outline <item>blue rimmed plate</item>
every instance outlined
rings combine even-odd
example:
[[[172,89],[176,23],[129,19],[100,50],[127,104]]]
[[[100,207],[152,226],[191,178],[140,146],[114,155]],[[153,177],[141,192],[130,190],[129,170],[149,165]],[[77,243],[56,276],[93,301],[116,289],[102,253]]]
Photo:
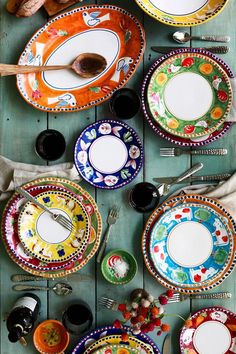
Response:
[[[77,140],[74,151],[74,159],[77,170],[84,179],[95,187],[106,189],[114,189],[119,188],[131,182],[136,176],[142,167],[143,159],[143,149],[141,141],[136,132],[129,126],[122,122],[111,120],[103,120],[88,126],[81,134]]]

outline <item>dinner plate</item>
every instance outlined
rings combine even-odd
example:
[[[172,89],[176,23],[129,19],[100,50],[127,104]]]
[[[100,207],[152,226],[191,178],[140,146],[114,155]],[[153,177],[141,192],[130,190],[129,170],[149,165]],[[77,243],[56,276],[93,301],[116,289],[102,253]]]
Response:
[[[153,17],[159,21],[168,25],[175,26],[185,26],[187,27],[192,26],[199,25],[208,21],[218,15],[222,11],[224,7],[228,2],[228,0],[197,0],[193,1],[185,0],[135,0],[138,5],[149,15]]]
[[[145,262],[147,268],[157,281],[166,287],[182,293],[190,294],[210,290],[222,283],[226,278],[227,276],[231,274],[235,267],[236,262],[235,249],[235,239],[236,223],[231,215],[217,200],[196,194],[194,195],[180,195],[169,199],[153,212],[146,224],[143,234],[142,241],[142,249]],[[232,235],[231,239],[232,245],[231,255],[228,264],[222,272],[216,274],[205,282],[205,276],[202,272],[198,274],[202,277],[197,279],[200,281],[195,284],[174,284],[162,276],[156,268],[151,258],[149,250],[150,250],[150,234],[156,222],[164,213],[168,209],[176,207],[180,205],[185,205],[185,203],[199,203],[199,205],[205,204],[204,205],[212,208],[227,221],[229,231]]]
[[[134,73],[142,58],[145,48],[145,34],[140,22],[131,14],[125,10],[112,5],[88,5],[73,9],[54,18],[36,32],[29,41],[19,59],[18,64],[23,65],[64,65],[71,64],[80,53],[96,53],[102,55],[107,60],[107,66],[102,73],[92,78],[81,78],[70,69],[17,75],[17,86],[20,93],[26,102],[38,109],[51,112],[66,112],[77,111],[97,105],[110,98],[115,91],[125,85]]]
[[[18,221],[18,229],[19,237],[25,250],[37,258],[44,261],[51,262],[65,261],[80,253],[84,253],[89,239],[90,231],[90,226],[88,217],[85,209],[82,204],[68,193],[57,191],[49,191],[39,194],[35,199],[47,208],[53,213],[64,216],[70,223],[74,225],[74,229],[70,231],[53,219],[49,213],[31,202],[25,204],[20,213]]]
[[[141,141],[136,132],[129,126],[122,122],[111,120],[102,120],[88,126],[80,135],[76,142],[74,153],[74,159],[77,170],[84,179],[92,185],[99,188],[108,189],[114,189],[119,188],[131,182],[136,177],[142,166],[143,160],[143,149]]]
[[[182,52],[182,53],[174,55],[167,59],[158,66],[151,76],[147,91],[147,98],[149,109],[153,117],[163,129],[174,135],[186,138],[197,138],[213,132],[223,124],[229,112],[232,101],[232,88],[228,76],[221,66],[215,61],[209,57],[198,53],[190,53]]]
[[[103,347],[98,349],[94,349],[96,350],[92,352],[95,354],[140,354],[140,352],[136,349],[126,345],[118,344],[120,345],[106,345]]]
[[[197,138],[184,138],[173,135],[163,129],[152,116],[148,106],[146,98],[147,96],[147,88],[151,77],[156,68],[167,59],[176,54],[179,54],[183,52],[194,53],[199,53],[208,56],[212,59],[216,61],[225,71],[230,78],[234,77],[233,73],[229,66],[221,59],[213,54],[203,49],[191,48],[184,49],[179,49],[162,56],[154,62],[154,63],[149,69],[148,73],[147,73],[143,82],[141,95],[142,99],[142,107],[145,117],[153,130],[162,138],[166,140],[171,143],[181,146],[190,146],[194,147],[199,146],[203,146],[213,142],[220,138],[232,127],[233,123],[231,122],[225,122],[216,130],[210,134],[207,134]]]
[[[2,230],[3,240],[8,254],[13,261],[26,271],[35,275],[47,278],[55,278],[62,277],[75,272],[83,268],[94,255],[98,248],[101,236],[102,228],[102,220],[96,204],[91,196],[77,184],[67,179],[55,177],[44,177],[25,184],[24,188],[28,190],[37,186],[43,187],[46,184],[53,184],[60,188],[65,188],[75,194],[79,200],[83,203],[90,216],[91,222],[91,230],[89,243],[83,256],[78,258],[73,259],[59,265],[59,263],[49,263],[43,262],[26,254],[21,246],[18,236],[17,227],[17,223],[20,210],[24,202],[24,198],[15,193],[9,201],[4,210],[2,221]]]
[[[155,223],[150,233],[150,255],[155,267],[160,274],[169,281],[177,285],[182,284],[188,285],[199,284],[203,281],[207,281],[224,270],[230,262],[231,255],[234,250],[232,242],[233,238],[232,234],[227,229],[227,221],[213,209],[203,204],[186,203],[166,211]]]
[[[105,337],[120,335],[125,331],[129,331],[130,328],[125,325],[123,326],[124,330],[122,329],[116,328],[112,326],[104,326],[96,329],[90,332],[81,338],[80,339],[77,345],[74,349],[72,353],[73,354],[84,354],[85,350],[91,346],[91,345],[95,345],[96,342]],[[138,334],[140,335],[133,335],[128,337],[131,338],[131,342],[128,339],[128,342],[120,342],[127,345],[128,344],[134,342],[132,341],[136,339],[143,343],[144,343],[145,347],[147,345],[151,347],[153,351],[153,354],[161,354],[161,352],[157,346],[151,338],[147,335],[143,333]],[[140,350],[140,354],[146,354],[146,350],[145,352],[141,347]]]
[[[222,307],[211,307],[207,308],[204,308],[194,313],[190,318],[190,325],[188,328],[184,326],[180,334],[180,346],[182,354],[189,353],[196,354],[200,353],[209,354],[225,354],[236,353],[236,314]]]

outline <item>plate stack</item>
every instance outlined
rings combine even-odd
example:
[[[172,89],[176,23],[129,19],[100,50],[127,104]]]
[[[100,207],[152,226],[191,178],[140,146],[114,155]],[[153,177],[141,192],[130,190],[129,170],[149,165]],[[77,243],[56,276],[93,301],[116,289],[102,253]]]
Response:
[[[109,354],[147,354],[160,354],[161,352],[153,341],[145,334],[133,335],[129,335],[128,341],[122,341],[121,335],[123,330],[110,326],[105,326],[97,329],[89,333],[85,336],[81,338],[79,343],[73,351],[72,354]],[[124,326],[124,330],[128,331],[130,327]]]
[[[227,210],[215,200],[210,198],[198,195],[185,195],[173,197],[169,199],[153,212],[147,223],[143,234],[142,245],[142,249],[146,265],[151,274],[164,286],[183,293],[190,294],[209,290],[220,284],[234,269],[236,260],[235,249],[235,238],[236,224],[233,218]]]
[[[7,252],[13,261],[18,264],[21,268],[35,275],[47,278],[53,278],[62,277],[79,270],[88,262],[98,249],[102,228],[102,223],[100,214],[96,205],[92,197],[78,185],[69,180],[55,177],[45,177],[33,181],[23,186],[32,196],[55,213],[61,214],[73,224],[72,232],[54,220],[49,213],[43,210],[17,193],[12,196],[5,208],[2,221],[2,233],[3,239]]]
[[[146,118],[153,129],[158,135],[170,142],[180,146],[200,146],[208,144],[222,137],[229,129],[232,125],[232,122],[226,121],[228,117],[232,103],[232,89],[230,79],[234,75],[226,63],[209,52],[203,49],[193,49],[189,48],[176,50],[158,59],[150,68],[145,78],[142,89],[142,107]]]

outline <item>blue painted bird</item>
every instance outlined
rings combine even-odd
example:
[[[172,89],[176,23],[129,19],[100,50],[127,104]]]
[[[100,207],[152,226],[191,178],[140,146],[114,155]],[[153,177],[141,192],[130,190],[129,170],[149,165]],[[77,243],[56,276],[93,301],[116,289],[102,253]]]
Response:
[[[133,59],[130,57],[123,57],[119,59],[116,66],[116,69],[111,79],[109,80],[113,81],[118,82],[120,81],[120,72],[121,74],[122,70],[125,75],[129,72],[130,64],[134,63],[133,62]]]
[[[76,100],[74,96],[70,93],[66,93],[56,97],[49,97],[48,100],[48,104],[51,104],[57,103],[58,108],[59,107],[63,107],[68,106],[75,107],[76,105]]]
[[[105,21],[110,20],[110,15],[109,13],[100,17],[97,16],[99,16],[101,12],[97,11],[89,13],[86,11],[84,12],[83,13],[83,17],[85,24],[89,26],[90,27],[94,27],[101,23],[101,22]]]

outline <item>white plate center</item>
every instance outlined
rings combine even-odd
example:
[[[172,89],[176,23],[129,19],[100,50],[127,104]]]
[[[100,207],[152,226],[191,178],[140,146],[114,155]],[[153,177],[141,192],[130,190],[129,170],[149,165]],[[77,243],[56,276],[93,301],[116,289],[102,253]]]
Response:
[[[169,111],[173,116],[182,120],[194,121],[200,118],[206,114],[209,110],[212,104],[213,100],[213,92],[211,87],[209,83],[205,78],[198,74],[188,72],[190,73],[184,73],[178,74],[168,81],[165,87],[164,92],[164,101],[166,106]]]
[[[208,259],[211,254],[213,247],[213,242],[211,234],[205,226],[197,222],[191,221],[187,221],[181,223],[173,228],[173,229],[168,236],[167,245],[167,250],[170,256],[175,262],[181,266],[186,267],[193,267],[198,266],[202,264]]]
[[[192,1],[188,0],[150,0],[150,2],[153,6],[162,11],[172,15],[177,15],[177,16],[190,14],[197,11],[207,4],[209,0],[196,0]]]
[[[52,216],[47,212],[43,212],[38,218],[36,224],[36,229],[38,233],[42,240],[48,243],[53,244],[60,243],[67,239],[70,235],[70,231],[65,228],[57,222],[53,220]],[[70,217],[62,210],[54,208],[50,208],[51,212],[59,213],[64,216],[69,220],[71,221]]]
[[[228,329],[225,325],[220,322],[216,321],[207,321],[199,326],[196,330],[193,337],[193,343],[195,348],[199,354],[225,354],[230,347],[231,343],[231,337],[230,333]]]
[[[103,136],[95,140],[91,146],[89,152],[89,158],[90,162],[95,169],[99,172],[107,174],[114,173],[120,170],[125,164],[127,160],[128,156],[128,152],[126,147],[122,140],[114,136],[108,135],[110,136]]]

